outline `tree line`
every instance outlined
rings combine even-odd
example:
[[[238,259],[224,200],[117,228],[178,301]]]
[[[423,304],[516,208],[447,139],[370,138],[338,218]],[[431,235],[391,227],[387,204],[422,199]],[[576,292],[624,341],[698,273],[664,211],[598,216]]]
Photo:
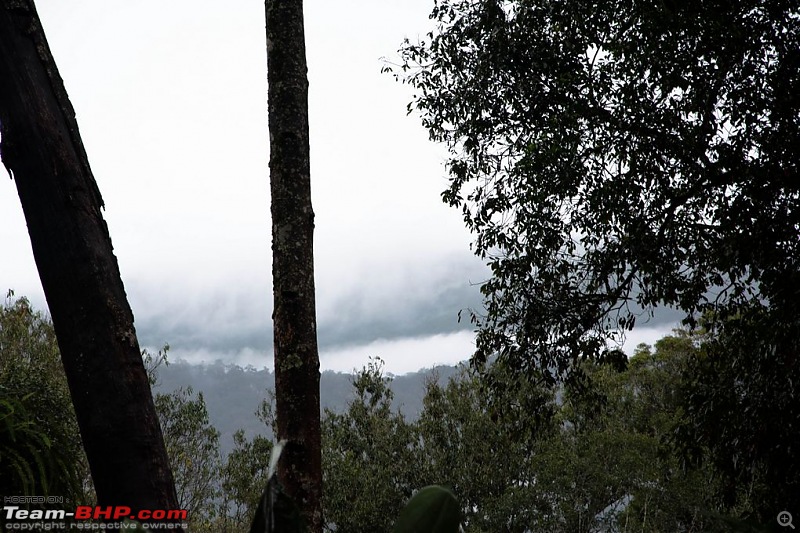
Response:
[[[775,500],[793,496],[797,484],[793,478],[777,484],[772,469],[790,464],[765,461],[734,469],[727,468],[727,450],[698,446],[696,431],[709,425],[695,418],[704,401],[704,368],[716,342],[707,336],[678,331],[650,346],[641,344],[624,368],[585,362],[586,383],[557,389],[531,384],[506,390],[502,401],[467,367],[444,383],[432,376],[426,384],[420,417],[411,421],[392,405],[391,379],[382,374],[382,361],[374,359],[352,378],[353,398],[342,411],[325,410],[321,417],[324,530],[355,532],[390,531],[404,504],[418,488],[436,483],[448,486],[459,501],[464,531],[552,532],[701,531],[768,531],[764,526],[775,518],[761,515]],[[0,442],[2,494],[59,494],[74,504],[92,502],[93,490],[51,323],[23,298],[8,298],[0,310]],[[224,458],[219,451],[219,433],[210,422],[201,391],[184,388],[154,398],[176,486],[179,507],[188,510],[191,531],[226,532],[248,531],[266,481],[273,441],[261,435],[248,438],[242,430],[234,434],[234,449]],[[143,354],[151,382],[155,382],[167,353]],[[276,425],[271,395],[257,410],[265,430]],[[728,420],[731,432],[738,429],[736,421]]]
[[[385,409],[390,390],[377,366],[368,366],[355,380],[357,399],[344,414],[328,413],[320,420],[312,255],[313,215],[309,197],[307,90],[302,3],[267,1],[276,365],[276,422],[278,437],[288,441],[277,474],[315,532],[323,528],[323,516],[344,530],[348,517],[336,514],[341,494],[364,524],[390,519],[394,498],[435,477],[447,478],[462,506],[464,526],[476,530],[595,530],[602,519],[611,530],[757,530],[800,501],[799,408],[795,392],[800,372],[800,63],[800,8],[796,1],[682,2],[639,0],[436,0],[430,16],[436,27],[425,38],[401,45],[399,64],[385,66],[416,91],[408,110],[418,112],[432,140],[447,146],[449,182],[442,199],[459,210],[474,237],[473,249],[490,267],[491,275],[481,286],[485,308],[469,313],[477,334],[470,375],[427,390],[424,416],[412,424]],[[31,0],[0,3],[0,128],[3,163],[17,184],[98,502],[144,508],[175,507],[178,501],[169,457],[189,444],[165,444],[161,431],[171,421],[158,418],[95,184],[68,99]],[[8,471],[32,488],[86,491],[80,464],[50,451],[47,427],[61,432],[66,451],[76,437],[52,413],[33,423],[29,401],[60,401],[67,388],[32,396],[20,384],[2,403]],[[687,332],[629,358],[618,348],[627,332],[665,306],[684,312]],[[199,399],[187,391],[160,404],[202,421]],[[241,438],[240,465],[254,478],[249,452],[269,443]],[[223,508],[251,512],[245,500],[230,500]],[[27,363],[28,351],[19,350],[10,370]],[[380,451],[382,433],[401,439]],[[348,474],[383,480],[379,487]],[[12,447],[19,435],[28,438],[21,450]],[[264,421],[273,422],[271,409],[263,408]]]

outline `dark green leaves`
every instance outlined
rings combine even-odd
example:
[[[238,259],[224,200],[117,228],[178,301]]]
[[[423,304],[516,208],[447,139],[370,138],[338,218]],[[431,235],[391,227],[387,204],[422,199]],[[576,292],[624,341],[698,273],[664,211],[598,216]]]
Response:
[[[413,103],[432,139],[449,147],[450,184],[442,199],[462,210],[466,226],[475,233],[474,251],[489,263],[493,276],[483,287],[487,314],[479,319],[477,363],[497,354],[515,369],[543,368],[561,378],[573,371],[576,356],[602,359],[609,342],[619,342],[638,317],[646,317],[657,306],[677,307],[690,316],[759,298],[775,303],[800,294],[797,279],[800,224],[800,134],[799,28],[797,3],[735,2],[664,3],[638,0],[568,1],[439,0],[431,13],[438,26],[425,42],[403,45],[405,81],[418,89]]]
[[[419,484],[418,466],[420,462],[417,443],[419,438],[412,424],[392,406],[393,393],[390,387],[391,380],[383,375],[381,359],[375,359],[353,377],[353,398],[344,412],[338,413],[325,409],[322,426],[325,519],[328,524],[335,524],[336,530],[354,533],[370,533],[374,531],[390,531],[399,511]]]
[[[0,493],[8,495],[57,495],[66,497],[70,503],[76,503],[83,495],[82,483],[88,471],[52,324],[43,314],[32,309],[26,298],[12,300],[13,292],[9,291],[6,302],[0,303]]]

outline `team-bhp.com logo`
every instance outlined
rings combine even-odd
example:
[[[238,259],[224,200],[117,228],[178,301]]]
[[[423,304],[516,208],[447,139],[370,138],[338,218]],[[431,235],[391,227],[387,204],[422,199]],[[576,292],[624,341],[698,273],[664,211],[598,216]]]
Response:
[[[133,511],[129,506],[77,506],[74,511],[67,511],[63,509],[23,509],[16,505],[6,505],[2,508],[3,516],[7,522],[6,527],[14,523],[19,525],[32,522],[64,522],[68,520],[77,523],[79,529],[88,529],[81,526],[81,521],[106,521],[117,523],[127,519],[142,522],[147,522],[149,528],[161,526],[168,528],[178,522],[187,520],[188,514],[186,510],[176,509],[167,510],[163,509]],[[23,527],[17,528],[10,526],[14,529],[28,529]]]

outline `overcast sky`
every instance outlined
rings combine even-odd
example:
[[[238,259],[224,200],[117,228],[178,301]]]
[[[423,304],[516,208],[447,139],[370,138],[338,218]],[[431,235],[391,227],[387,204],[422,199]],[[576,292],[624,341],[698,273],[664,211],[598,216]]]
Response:
[[[136,0],[37,0],[37,5],[52,52],[76,112],[84,144],[106,206],[106,217],[142,346],[152,349],[169,342],[172,358],[198,362],[215,360],[271,368],[271,289],[266,60],[263,0]],[[459,309],[480,306],[477,284],[487,272],[469,250],[470,238],[457,211],[440,202],[440,192],[445,188],[444,149],[430,142],[416,115],[405,115],[412,91],[381,72],[381,57],[392,59],[405,36],[415,40],[429,30],[430,0],[305,0],[305,16],[310,88],[309,102],[313,201],[316,215],[315,249],[318,319],[322,368],[349,371],[362,366],[371,354],[384,358],[387,370],[396,374],[468,358],[474,347],[470,325],[456,322]],[[0,287],[29,297],[40,309],[45,305],[14,183],[0,178]],[[654,340],[672,325],[635,330],[628,344]]]

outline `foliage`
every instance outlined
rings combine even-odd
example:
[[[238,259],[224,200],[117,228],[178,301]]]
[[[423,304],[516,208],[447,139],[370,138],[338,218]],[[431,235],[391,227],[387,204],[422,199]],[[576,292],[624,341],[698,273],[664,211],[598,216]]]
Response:
[[[175,389],[168,394],[155,394],[154,402],[174,479],[179,508],[187,510],[190,530],[195,531],[216,531],[216,515],[218,511],[220,494],[219,480],[222,464],[219,447],[219,432],[211,424],[202,391],[195,395],[192,387]],[[159,382],[159,369],[170,365],[168,354],[170,346],[166,344],[155,353],[142,349],[142,357],[150,386],[155,387]]]
[[[493,530],[501,526],[504,531],[522,533],[536,524],[544,503],[534,485],[535,475],[532,459],[538,452],[538,439],[552,429],[547,422],[552,417],[546,412],[552,409],[552,394],[532,385],[508,390],[503,399],[492,405],[480,380],[463,369],[461,373],[442,386],[433,378],[427,383],[423,404],[424,408],[417,423],[421,444],[419,459],[424,476],[421,484],[441,484],[451,488],[462,507],[464,528],[467,532]]]
[[[5,494],[13,493],[30,494],[38,494],[37,487],[41,487],[42,492],[49,494],[50,480],[54,477],[52,473],[53,467],[62,468],[66,465],[51,465],[52,459],[59,460],[48,453],[52,444],[46,433],[36,426],[33,417],[26,411],[25,402],[31,398],[28,394],[21,399],[12,398],[4,391],[0,391],[0,479],[4,480],[0,490]]]
[[[9,291],[6,301],[0,308],[0,459],[0,495],[58,495],[73,503],[84,500],[83,480],[88,476],[88,466],[82,447],[52,324],[46,316],[32,309],[26,298],[13,299],[13,292]]]
[[[500,367],[522,376],[587,384],[582,358],[625,363],[613,347],[636,322],[663,306],[681,310],[692,329],[702,322],[706,336],[701,350],[691,356],[679,385],[683,412],[660,430],[674,426],[674,444],[694,455],[698,476],[716,474],[700,502],[714,501],[705,517],[730,515],[764,524],[798,498],[797,416],[796,393],[800,316],[800,178],[796,164],[800,158],[800,61],[800,6],[795,2],[654,2],[647,0],[566,1],[562,0],[438,0],[430,17],[438,24],[425,41],[402,46],[402,79],[418,90],[410,107],[419,111],[432,139],[448,146],[450,183],[442,199],[462,210],[466,225],[475,235],[474,251],[489,262],[493,276],[482,286],[487,314],[473,317],[479,327],[475,368],[496,356]],[[606,435],[594,429],[586,436],[593,445],[627,436],[618,428]],[[578,432],[557,448],[590,452]],[[652,436],[635,429],[645,449]],[[646,500],[641,497],[626,508],[632,510]]]
[[[184,389],[178,389],[169,394],[157,394],[154,400],[175,481],[179,508],[187,510],[192,529],[198,529],[211,522],[215,512],[214,503],[218,495],[217,481],[220,473],[219,433],[210,423],[203,395],[199,393],[195,396],[191,387]]]
[[[592,395],[568,387],[555,397],[547,387],[529,385],[507,390],[501,403],[495,393],[490,396],[481,379],[464,371],[444,385],[432,379],[426,387],[424,409],[412,427],[410,440],[384,428],[397,419],[386,401],[382,410],[374,409],[390,393],[389,382],[374,362],[355,378],[356,395],[345,414],[325,416],[325,457],[341,458],[326,464],[326,515],[331,531],[390,530],[398,502],[383,495],[411,480],[411,487],[435,483],[448,487],[460,503],[465,531],[551,532],[634,531],[667,532],[697,530],[712,532],[745,530],[742,518],[749,518],[744,507],[728,505],[719,498],[719,475],[712,463],[684,464],[682,450],[674,445],[674,434],[686,421],[686,379],[693,370],[703,338],[679,332],[656,343],[655,349],[642,345],[625,370],[583,363]],[[331,502],[348,501],[352,516],[331,515]],[[413,460],[394,460],[413,448]],[[373,472],[383,472],[376,487]],[[357,489],[361,481],[367,488]]]
[[[508,368],[492,373],[493,387],[478,375],[463,369],[444,385],[434,376],[428,381],[419,418],[409,422],[392,405],[391,380],[383,375],[382,361],[375,359],[353,377],[353,396],[343,413],[326,411],[323,420],[326,528],[330,531],[391,531],[416,488],[435,484],[449,489],[458,503],[464,531],[550,532],[637,531],[759,531],[796,498],[797,407],[785,390],[797,378],[795,333],[791,328],[778,336],[766,306],[752,306],[714,322],[720,325],[715,333],[692,334],[678,332],[657,342],[653,348],[642,344],[624,368],[581,362],[584,381],[553,390],[546,383],[515,380]],[[56,380],[58,351],[48,341],[48,322],[23,299],[3,306],[0,324],[0,378],[0,479],[7,494],[73,494],[73,501],[82,501],[79,493],[63,492],[69,474],[85,464],[61,433],[78,436],[74,423],[62,415],[69,406],[65,382]],[[241,431],[235,435],[235,448],[224,461],[218,455],[218,434],[210,423],[202,394],[182,389],[157,397],[156,402],[183,507],[188,508],[193,532],[247,532],[269,477],[272,442],[260,435],[249,438]],[[265,425],[274,427],[274,411],[268,398],[256,413]],[[12,395],[20,390],[21,382],[32,387],[26,394]]]
[[[759,303],[740,308],[737,314],[716,320],[722,324],[717,334],[712,336],[702,345],[700,354],[688,373],[689,378],[685,386],[687,412],[684,424],[678,429],[676,442],[691,451],[694,457],[710,461],[721,478],[720,497],[727,506],[738,509],[740,514],[761,523],[770,522],[781,511],[791,508],[800,498],[800,458],[797,447],[800,436],[800,410],[796,398],[796,384],[800,382],[800,341],[797,334],[800,329],[800,320],[790,321]]]
[[[324,487],[323,504],[327,530],[370,533],[376,531],[390,531],[392,524],[417,485],[420,459],[415,429],[399,412],[391,410],[392,392],[389,386],[390,380],[382,375],[383,361],[374,359],[352,379],[355,397],[349,404],[345,412],[338,414],[326,409],[322,422]]]
[[[166,344],[154,354],[146,349],[143,349],[141,353],[143,362],[150,386],[154,387],[159,384],[159,368],[163,366],[166,367],[170,365],[168,354],[170,348],[169,344]]]
[[[603,0],[596,2],[557,0],[436,0],[431,17],[438,26],[422,43],[406,42],[401,50],[403,78],[417,93],[410,107],[419,111],[432,139],[449,147],[450,184],[442,199],[461,209],[467,226],[476,235],[475,252],[488,261],[493,276],[482,286],[487,315],[478,317],[477,366],[493,355],[517,370],[544,369],[555,378],[574,371],[577,357],[605,358],[608,339],[617,341],[656,306],[676,306],[693,319],[709,309],[718,310],[757,301],[791,312],[800,290],[797,260],[800,222],[799,154],[800,100],[798,3],[794,2],[655,2],[648,0]]]
[[[234,449],[222,463],[220,482],[222,497],[216,524],[212,531],[229,532],[247,531],[256,513],[256,507],[269,480],[269,460],[273,447],[273,442],[260,434],[248,439],[243,431],[239,430],[234,435]],[[256,413],[266,425],[274,427],[274,413],[270,399],[266,399]]]
[[[681,454],[671,444],[672,435],[685,416],[681,388],[687,369],[696,353],[695,338],[681,332],[657,342],[654,351],[642,344],[630,361],[627,369],[621,372],[606,366],[584,365],[593,384],[594,398],[567,390],[559,416],[563,428],[548,443],[539,472],[542,483],[553,488],[552,499],[560,502],[554,515],[561,517],[559,526],[549,528],[553,531],[592,531],[600,525],[615,531],[729,531],[708,516],[721,510],[714,497],[715,486],[713,472],[707,468],[683,468]]]

